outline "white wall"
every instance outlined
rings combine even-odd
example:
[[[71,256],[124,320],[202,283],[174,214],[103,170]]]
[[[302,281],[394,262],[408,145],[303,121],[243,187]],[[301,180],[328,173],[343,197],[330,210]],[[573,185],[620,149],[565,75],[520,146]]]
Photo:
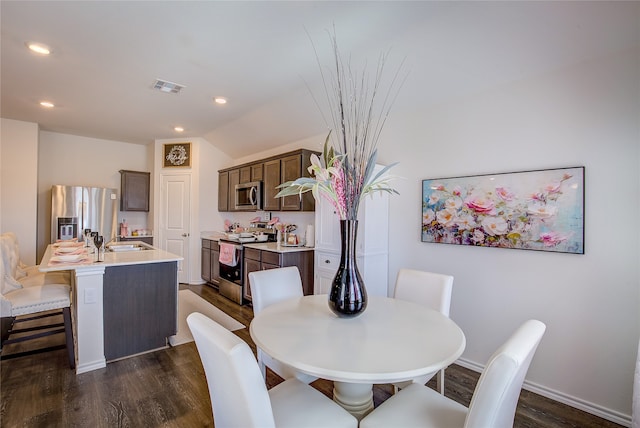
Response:
[[[51,186],[56,184],[116,188],[120,197],[120,170],[152,171],[151,155],[154,145],[142,145],[42,131],[40,137],[38,180],[38,260],[43,256],[46,246],[50,241],[50,216]],[[144,212],[118,212],[118,222],[126,218],[130,230],[147,227],[152,221],[151,214]]]
[[[528,373],[525,388],[625,425],[630,424],[632,384],[640,327],[640,231],[635,226],[640,204],[640,87],[638,81],[640,50],[632,50],[528,80],[518,81],[440,105],[425,107],[429,85],[421,81],[422,73],[412,73],[392,112],[379,144],[379,163],[400,162],[391,172],[399,177],[394,184],[400,194],[390,197],[389,290],[391,294],[398,269],[407,267],[451,274],[455,276],[450,315],[463,329],[468,343],[460,363],[480,372],[490,355],[522,322],[533,317],[547,323],[547,330]],[[425,243],[421,242],[421,187],[423,179],[563,167],[586,166],[585,255]],[[319,135],[283,147],[321,147],[325,136]]]
[[[535,317],[546,323],[548,328],[527,375],[529,388],[626,424],[631,411],[632,382],[639,335],[639,233],[636,225],[640,203],[640,120],[639,50],[634,50],[532,79],[517,82],[430,108],[407,108],[405,103],[415,94],[408,94],[394,109],[380,145],[381,163],[401,162],[393,173],[404,177],[395,184],[401,195],[392,197],[390,212],[390,285],[401,266],[454,274],[455,280],[450,314],[466,334],[467,345],[462,358],[475,367],[481,367],[499,344],[524,320]],[[579,255],[421,243],[421,180],[428,179],[571,166],[586,166],[585,255]],[[404,87],[421,88],[414,74]],[[425,96],[417,90],[415,97]]]
[[[36,258],[36,248],[37,242],[35,225],[37,216],[38,144],[38,124],[2,118],[0,124],[1,129],[0,140],[0,233],[13,232],[17,235],[19,241],[21,261],[29,265],[35,265],[40,260]]]

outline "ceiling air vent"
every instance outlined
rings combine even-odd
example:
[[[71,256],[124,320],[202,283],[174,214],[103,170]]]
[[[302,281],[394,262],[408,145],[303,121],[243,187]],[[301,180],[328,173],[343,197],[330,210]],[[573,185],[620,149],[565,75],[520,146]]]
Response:
[[[177,94],[186,86],[175,83],[158,79],[154,82],[153,89],[156,89],[166,93],[172,93]]]

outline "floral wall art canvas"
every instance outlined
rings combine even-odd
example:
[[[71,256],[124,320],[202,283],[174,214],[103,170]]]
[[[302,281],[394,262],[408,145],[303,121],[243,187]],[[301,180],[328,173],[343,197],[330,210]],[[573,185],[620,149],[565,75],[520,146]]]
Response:
[[[567,168],[423,180],[422,201],[422,242],[535,250],[544,251],[584,254],[584,167]]]

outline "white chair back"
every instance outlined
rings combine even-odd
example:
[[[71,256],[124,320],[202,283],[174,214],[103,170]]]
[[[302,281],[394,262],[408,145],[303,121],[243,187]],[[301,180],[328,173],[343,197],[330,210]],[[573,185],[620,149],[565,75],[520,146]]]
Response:
[[[512,427],[515,415],[517,404],[525,376],[538,345],[546,329],[545,323],[535,320],[529,320],[519,327],[507,341],[499,348],[495,352],[489,360],[476,386],[465,422],[465,428],[506,427]]]
[[[438,311],[448,317],[449,316],[453,282],[453,276],[410,269],[400,269],[397,276],[394,294],[394,298],[403,300],[416,302]]]
[[[290,298],[303,296],[302,282],[298,268],[295,266],[287,267],[250,272],[248,275],[251,291],[252,302],[254,315],[256,315],[265,308],[274,303],[282,301]]]
[[[302,282],[298,268],[295,266],[271,269],[251,272],[248,274],[252,297],[252,301],[254,316],[270,305],[290,298],[303,297]],[[307,384],[316,380],[316,377],[299,372],[264,353],[259,347],[257,353],[258,365],[263,376],[266,381],[266,368],[267,366],[275,373],[284,379],[288,379],[294,377]]]
[[[275,427],[274,417],[268,392],[251,350],[247,344],[235,335],[204,315],[194,312],[187,317],[187,322],[192,333],[204,368],[209,390],[213,413],[215,427]]]
[[[449,318],[453,281],[453,276],[417,270],[411,269],[400,269],[397,276],[394,293],[394,298],[418,303],[431,309],[436,310]],[[444,394],[444,368],[438,372],[432,373],[416,378],[411,381],[399,382],[393,383],[394,393],[412,383],[417,383],[424,384],[428,381],[437,373],[437,385],[439,393]]]

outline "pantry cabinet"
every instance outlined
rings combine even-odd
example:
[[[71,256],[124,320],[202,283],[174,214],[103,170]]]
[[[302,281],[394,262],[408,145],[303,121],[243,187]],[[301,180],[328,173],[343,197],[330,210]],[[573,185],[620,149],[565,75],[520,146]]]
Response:
[[[388,240],[389,194],[382,192],[366,198],[361,202],[358,214],[358,227],[356,247],[356,255],[358,268],[364,282],[368,295],[388,296]],[[332,204],[323,198],[317,205],[315,213],[315,250],[314,273],[314,294],[328,294],[339,264],[341,253],[340,220]],[[377,166],[376,172],[383,167]]]

